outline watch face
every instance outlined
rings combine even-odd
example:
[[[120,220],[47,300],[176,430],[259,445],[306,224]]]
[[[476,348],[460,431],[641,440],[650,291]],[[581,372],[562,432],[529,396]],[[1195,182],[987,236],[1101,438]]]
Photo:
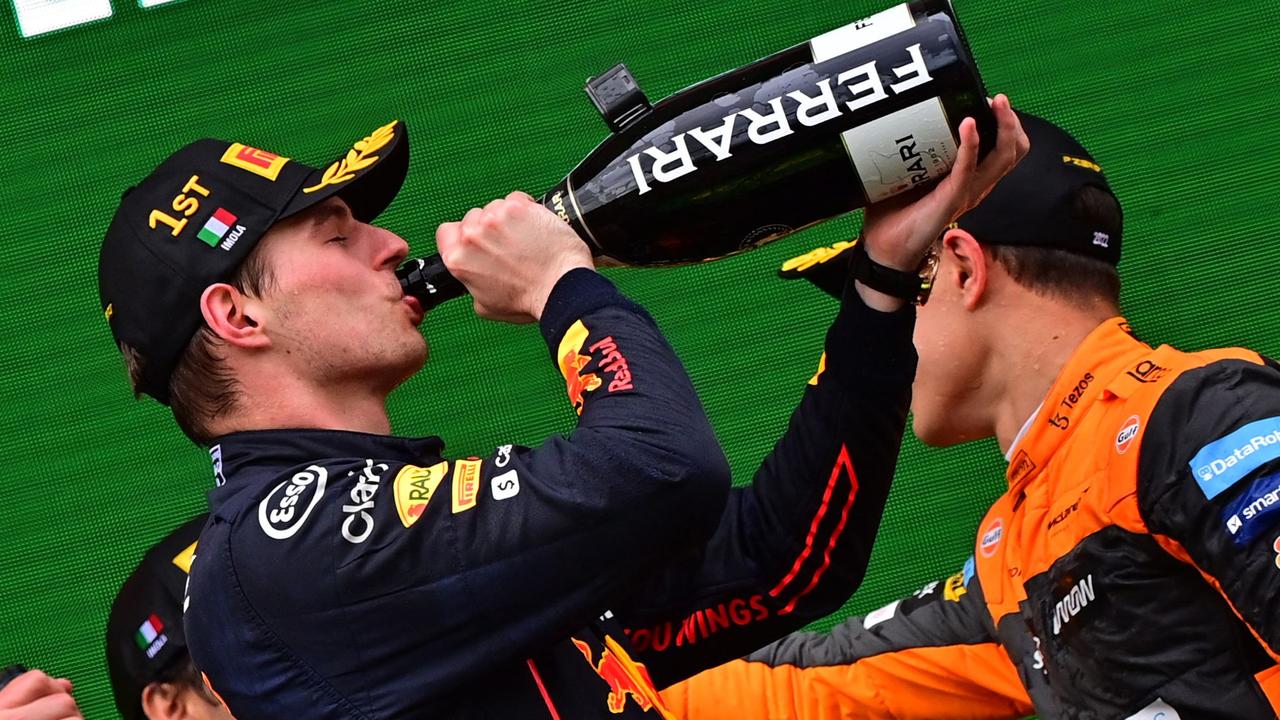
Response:
[[[942,244],[940,238],[930,245],[930,247],[918,270],[920,285],[918,292],[914,300],[915,304],[922,306],[927,302],[940,265]]]

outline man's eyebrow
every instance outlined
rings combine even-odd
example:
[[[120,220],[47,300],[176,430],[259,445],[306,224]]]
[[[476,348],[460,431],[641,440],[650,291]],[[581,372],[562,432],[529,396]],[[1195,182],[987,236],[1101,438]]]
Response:
[[[339,219],[346,216],[346,210],[339,203],[326,203],[317,208],[314,212],[311,218],[312,222],[311,229],[313,232],[319,229],[327,222],[336,218]]]

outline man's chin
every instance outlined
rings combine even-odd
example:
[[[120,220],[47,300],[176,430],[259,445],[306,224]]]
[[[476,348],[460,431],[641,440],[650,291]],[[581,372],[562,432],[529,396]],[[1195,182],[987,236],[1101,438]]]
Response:
[[[944,427],[940,427],[938,423],[929,421],[928,418],[923,418],[918,414],[912,414],[912,430],[919,441],[926,446],[937,448],[944,448],[964,443],[971,439]]]

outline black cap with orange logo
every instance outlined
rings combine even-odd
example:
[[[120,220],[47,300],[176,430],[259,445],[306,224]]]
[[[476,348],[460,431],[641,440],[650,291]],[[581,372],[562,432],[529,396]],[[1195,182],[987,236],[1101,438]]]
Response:
[[[117,343],[126,343],[140,354],[142,362],[139,390],[168,404],[170,375],[202,321],[198,298],[209,285],[228,280],[273,224],[334,196],[342,197],[358,221],[370,222],[391,203],[405,179],[409,158],[408,136],[403,123],[395,120],[359,141],[343,156],[323,170],[245,144],[209,139],[198,140],[174,152],[143,180],[125,192],[104,239],[99,256],[99,290],[102,309]]]
[[[1031,143],[1028,155],[1005,177],[979,205],[960,217],[955,226],[972,234],[978,241],[990,245],[1036,246],[1061,250],[1097,259],[1115,266],[1120,261],[1123,224],[1121,211],[1103,222],[1080,206],[1081,188],[1091,187],[1114,198],[1114,194],[1101,168],[1086,149],[1068,132],[1048,121],[1018,110],[1018,116]],[[839,298],[849,273],[849,263],[854,254],[853,242],[842,242],[828,248],[819,248],[787,261],[778,273],[784,279],[805,278],[835,297]]]

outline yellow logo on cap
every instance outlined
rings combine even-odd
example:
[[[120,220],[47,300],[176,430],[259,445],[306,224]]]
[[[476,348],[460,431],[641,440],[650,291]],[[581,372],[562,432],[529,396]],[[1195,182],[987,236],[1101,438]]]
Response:
[[[327,168],[318,184],[304,189],[304,193],[311,193],[328,186],[344,183],[354,178],[357,171],[367,168],[377,162],[381,158],[373,154],[388,144],[394,137],[394,129],[399,121],[393,121],[377,129],[367,137],[355,143],[350,151],[344,157]]]
[[[273,181],[277,179],[282,168],[290,159],[273,153],[239,143],[233,143],[226,150],[219,161],[252,173]]]
[[[1102,172],[1102,168],[1097,164],[1089,160],[1065,155],[1064,154],[1063,159],[1064,164],[1068,164],[1092,170],[1096,172]]]
[[[184,573],[190,574],[191,567],[194,560],[198,541],[195,541],[172,559],[173,564],[183,570]]]

